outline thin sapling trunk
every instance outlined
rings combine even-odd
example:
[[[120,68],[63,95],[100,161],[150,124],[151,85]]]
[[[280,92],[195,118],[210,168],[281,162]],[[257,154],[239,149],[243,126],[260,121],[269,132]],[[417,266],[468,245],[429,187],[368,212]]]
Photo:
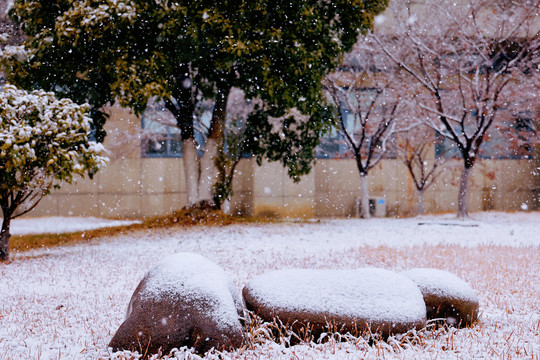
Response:
[[[460,183],[458,197],[458,212],[457,216],[462,219],[468,217],[468,200],[469,180],[470,174],[473,168],[471,167],[464,166],[461,175],[460,179]]]
[[[428,128],[424,127],[417,127],[417,128],[409,130],[408,135],[405,139],[405,141],[398,144],[396,148],[398,157],[405,165],[413,181],[416,191],[418,199],[417,215],[423,215],[425,211],[424,204],[424,193],[435,181],[441,173],[441,167],[444,162],[444,156],[437,157],[430,159],[430,154],[433,150],[430,145],[430,142],[426,142]]]
[[[417,191],[418,203],[417,214],[420,216],[424,214],[425,212],[423,196],[424,198],[424,192],[423,190],[419,190]]]
[[[8,260],[9,256],[9,240],[11,235],[10,232],[10,225],[11,219],[8,215],[7,218],[4,214],[4,218],[2,222],[2,226],[0,234],[0,261],[4,261]]]

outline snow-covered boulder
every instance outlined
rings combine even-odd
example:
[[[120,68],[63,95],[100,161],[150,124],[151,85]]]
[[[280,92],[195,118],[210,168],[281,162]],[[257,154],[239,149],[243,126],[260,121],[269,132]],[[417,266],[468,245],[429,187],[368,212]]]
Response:
[[[424,301],[419,289],[411,280],[404,276],[384,269],[364,268],[355,270],[321,270],[305,269],[283,270],[266,273],[249,281],[242,291],[247,308],[269,322],[278,319],[285,324],[289,324],[295,331],[301,331],[309,323],[314,336],[328,330],[326,324],[332,324],[331,329],[343,333],[361,334],[365,331],[387,335],[407,332],[412,329],[419,329],[425,326],[426,309]]]
[[[479,301],[477,295],[470,285],[455,275],[449,272],[441,270],[429,268],[415,268],[402,273],[417,284],[424,297],[427,311],[427,319],[443,319],[448,325],[463,326],[467,326],[472,324],[478,319]]]
[[[184,346],[193,347],[202,354],[212,348],[223,349],[239,347],[243,340],[242,326],[240,320],[244,309],[242,299],[230,279],[220,267],[202,256],[189,253],[179,253],[168,257],[150,269],[136,288],[128,306],[126,318],[108,345],[115,351],[123,350],[138,351],[142,353],[153,354],[159,351],[165,355],[172,349]]]

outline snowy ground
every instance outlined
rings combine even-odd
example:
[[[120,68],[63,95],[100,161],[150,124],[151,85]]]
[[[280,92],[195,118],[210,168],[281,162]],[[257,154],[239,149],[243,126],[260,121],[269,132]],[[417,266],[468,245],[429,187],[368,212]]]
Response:
[[[114,220],[91,217],[40,217],[38,218],[17,218],[12,220],[11,229],[11,233],[14,235],[22,235],[46,233],[65,233],[91,230],[101,228],[112,227],[132,224],[139,221],[121,220]]]
[[[432,267],[450,271],[468,282],[477,292],[481,302],[481,322],[473,329],[423,331],[405,340],[369,345],[361,339],[349,338],[342,342],[310,343],[287,347],[273,342],[260,335],[248,346],[234,353],[210,354],[209,358],[236,359],[464,359],[540,359],[540,212],[515,214],[487,213],[475,214],[469,221],[457,221],[451,216],[428,216],[414,219],[326,220],[316,222],[148,230],[112,237],[95,243],[29,251],[15,255],[12,263],[0,265],[0,359],[130,359],[130,355],[110,354],[106,345],[122,321],[131,294],[145,272],[155,263],[172,252],[192,252],[201,254],[221,265],[231,276],[240,290],[249,279],[268,270],[290,268],[323,268],[346,269],[373,266],[400,271],[415,267]],[[176,353],[177,359],[198,358],[185,349]],[[56,225],[64,220],[55,219]]]

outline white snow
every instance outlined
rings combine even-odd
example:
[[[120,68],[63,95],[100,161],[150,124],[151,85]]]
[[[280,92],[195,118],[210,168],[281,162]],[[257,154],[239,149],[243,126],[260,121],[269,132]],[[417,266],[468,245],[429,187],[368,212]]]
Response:
[[[222,267],[231,277],[238,291],[251,279],[268,271],[295,268],[326,269],[355,269],[363,267],[375,267],[398,271],[414,268],[436,268],[452,272],[472,286],[480,301],[480,323],[472,329],[452,329],[435,332],[427,331],[416,335],[412,342],[404,341],[369,344],[359,339],[351,339],[342,343],[306,344],[289,347],[262,338],[246,348],[230,353],[207,355],[213,359],[359,359],[434,359],[540,358],[540,285],[540,212],[524,213],[480,213],[465,222],[455,220],[453,215],[436,215],[407,219],[345,219],[258,225],[235,225],[223,227],[202,227],[142,230],[107,238],[102,241],[48,249],[44,248],[14,254],[11,263],[0,263],[0,360],[39,359],[130,359],[110,354],[106,346],[123,320],[131,294],[148,269],[169,255],[180,252],[199,253]],[[177,359],[197,359],[188,349],[179,349]],[[41,219],[26,220],[28,228],[36,228]]]
[[[202,304],[213,304],[205,309],[197,309],[204,313],[221,329],[239,328],[240,324],[238,319],[239,315],[235,303],[239,299],[238,290],[231,291],[232,281],[222,268],[199,254],[189,253],[177,253],[167,257],[151,268],[145,276],[145,285],[140,292],[141,297],[158,299],[163,297],[168,298],[182,298],[186,302],[193,305]],[[128,309],[128,317],[130,312]]]
[[[84,231],[102,228],[128,225],[141,222],[137,220],[115,220],[93,217],[38,217],[36,218],[17,218],[11,221],[11,235],[22,235],[46,233],[54,234],[76,232]]]
[[[429,289],[429,293],[441,297],[452,299],[460,299],[472,302],[479,302],[475,292],[470,285],[450,272],[444,271],[438,269],[424,268],[414,268],[402,273],[414,281],[424,294],[424,289]]]
[[[388,270],[376,268],[364,268],[352,270],[311,269],[295,269],[281,270],[269,272],[249,281],[247,285],[252,295],[266,308],[275,309],[278,313],[285,312],[319,314],[341,318],[366,320],[370,322],[399,323],[409,323],[420,322],[426,317],[426,307],[421,292],[414,282],[404,276]]]

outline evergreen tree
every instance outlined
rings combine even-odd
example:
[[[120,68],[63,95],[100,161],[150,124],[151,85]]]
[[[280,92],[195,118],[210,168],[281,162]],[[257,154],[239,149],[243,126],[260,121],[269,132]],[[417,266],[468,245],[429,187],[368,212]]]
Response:
[[[0,260],[8,259],[11,220],[32,210],[52,187],[59,187],[62,182],[72,183],[74,175],[92,177],[97,171],[105,166],[108,160],[104,155],[106,151],[101,144],[88,140],[91,119],[87,115],[88,106],[75,104],[69,99],[58,99],[52,94],[41,90],[28,93],[8,84],[0,93],[0,207],[2,211],[2,225],[0,233]]]

